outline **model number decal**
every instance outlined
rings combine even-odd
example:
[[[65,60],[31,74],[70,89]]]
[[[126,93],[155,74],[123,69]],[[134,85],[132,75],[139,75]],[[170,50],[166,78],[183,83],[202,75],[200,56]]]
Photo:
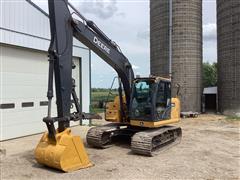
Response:
[[[110,54],[110,48],[109,48],[96,37],[94,36],[93,42],[96,44],[103,50],[107,53]]]

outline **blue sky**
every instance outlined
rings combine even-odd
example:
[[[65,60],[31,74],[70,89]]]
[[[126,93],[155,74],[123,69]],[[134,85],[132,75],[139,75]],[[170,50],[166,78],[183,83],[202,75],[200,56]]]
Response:
[[[71,0],[75,7],[87,18],[94,21],[102,31],[106,34],[120,46],[124,54],[126,55],[133,66],[134,72],[142,76],[148,76],[150,72],[150,51],[149,28],[149,0]],[[216,15],[216,0],[203,0],[203,58],[204,62],[216,62]],[[102,87],[106,88],[110,86],[113,78],[116,74],[113,69],[96,55],[92,52],[92,61],[91,65],[92,69],[92,87]],[[41,6],[45,3],[37,3]]]

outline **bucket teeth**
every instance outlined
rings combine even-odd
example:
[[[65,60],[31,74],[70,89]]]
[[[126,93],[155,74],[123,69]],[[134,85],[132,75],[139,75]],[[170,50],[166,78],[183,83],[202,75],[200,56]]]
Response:
[[[57,133],[55,137],[56,137],[56,141],[49,138],[48,137],[48,133],[44,133],[44,134],[41,139],[35,150],[35,157],[38,163],[67,172],[74,171],[80,169],[87,168],[93,166],[89,159],[81,139],[79,136],[72,136],[71,131],[68,127],[67,129],[60,133]]]

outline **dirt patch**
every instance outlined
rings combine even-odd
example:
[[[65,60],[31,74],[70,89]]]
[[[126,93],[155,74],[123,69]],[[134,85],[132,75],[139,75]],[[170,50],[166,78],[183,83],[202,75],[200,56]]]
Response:
[[[182,127],[183,131],[183,137],[181,143],[162,153],[156,157],[145,157],[132,154],[129,148],[129,144],[120,143],[110,148],[101,150],[86,147],[88,153],[91,160],[95,165],[94,167],[77,171],[70,173],[63,173],[60,171],[44,167],[36,163],[33,154],[41,135],[37,135],[8,141],[1,143],[1,148],[4,147],[5,151],[5,155],[1,155],[0,165],[1,167],[1,179],[91,179],[201,179],[240,179],[240,173],[239,169],[240,165],[240,138],[239,134],[240,122],[225,120],[226,117],[214,115],[202,115],[195,119],[184,119],[177,125]],[[74,127],[72,129],[74,134],[79,134],[85,140],[85,138],[88,127]],[[99,124],[101,121],[97,121]]]

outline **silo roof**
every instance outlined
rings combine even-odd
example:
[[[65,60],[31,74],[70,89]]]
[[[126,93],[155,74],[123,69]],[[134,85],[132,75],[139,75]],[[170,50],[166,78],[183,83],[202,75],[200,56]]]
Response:
[[[217,87],[206,87],[205,89],[204,87],[203,94],[217,94]]]

